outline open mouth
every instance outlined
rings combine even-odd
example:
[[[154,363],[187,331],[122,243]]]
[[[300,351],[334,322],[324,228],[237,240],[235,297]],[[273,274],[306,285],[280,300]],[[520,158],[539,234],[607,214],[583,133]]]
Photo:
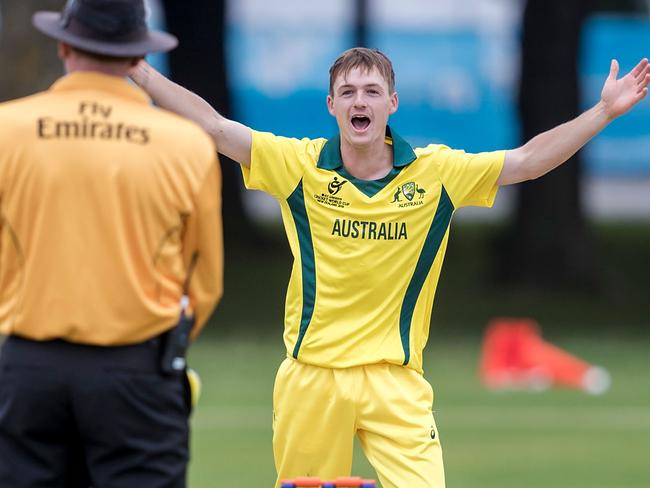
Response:
[[[369,117],[362,115],[354,115],[351,119],[351,123],[355,130],[360,131],[365,131],[369,126],[371,121],[370,121]]]

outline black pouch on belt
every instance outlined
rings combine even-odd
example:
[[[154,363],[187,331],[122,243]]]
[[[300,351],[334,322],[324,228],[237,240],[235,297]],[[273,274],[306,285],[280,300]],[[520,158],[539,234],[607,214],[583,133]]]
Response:
[[[190,340],[190,333],[194,324],[194,317],[186,315],[185,307],[182,307],[178,323],[171,329],[162,335],[161,354],[161,370],[163,374],[170,375],[180,375],[185,373],[186,365],[186,355]]]

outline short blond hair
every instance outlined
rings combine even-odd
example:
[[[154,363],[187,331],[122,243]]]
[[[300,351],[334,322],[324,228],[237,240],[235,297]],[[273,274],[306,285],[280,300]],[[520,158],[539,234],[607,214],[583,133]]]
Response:
[[[369,73],[374,67],[387,82],[390,94],[394,93],[395,89],[395,76],[391,62],[387,56],[378,50],[360,47],[356,47],[345,51],[341,55],[330,68],[329,72],[330,76],[329,93],[333,96],[333,89],[335,81],[339,75],[347,76],[351,69],[360,68]]]

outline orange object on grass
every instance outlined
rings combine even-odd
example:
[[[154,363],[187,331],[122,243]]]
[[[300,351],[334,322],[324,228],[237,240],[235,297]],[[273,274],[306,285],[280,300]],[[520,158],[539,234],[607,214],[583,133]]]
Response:
[[[525,318],[499,318],[491,321],[485,331],[480,362],[480,376],[484,385],[492,389],[513,389],[544,390],[552,386],[561,386],[579,389],[594,394],[604,393],[610,385],[610,378],[606,370],[585,361],[542,339],[539,325],[533,320]]]

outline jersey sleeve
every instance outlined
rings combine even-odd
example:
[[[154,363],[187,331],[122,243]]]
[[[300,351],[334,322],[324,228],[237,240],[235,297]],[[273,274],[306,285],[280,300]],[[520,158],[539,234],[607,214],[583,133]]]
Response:
[[[500,151],[476,153],[467,153],[461,150],[453,150],[446,146],[430,146],[426,149],[432,149],[432,155],[443,184],[453,203],[455,208],[470,206],[492,207],[498,188],[497,181],[503,166],[506,151]]]
[[[280,200],[286,199],[293,191],[303,176],[305,164],[315,164],[313,142],[308,139],[297,139],[284,137],[265,132],[252,131],[251,163],[249,167],[241,166],[245,185],[247,189],[261,190]]]

